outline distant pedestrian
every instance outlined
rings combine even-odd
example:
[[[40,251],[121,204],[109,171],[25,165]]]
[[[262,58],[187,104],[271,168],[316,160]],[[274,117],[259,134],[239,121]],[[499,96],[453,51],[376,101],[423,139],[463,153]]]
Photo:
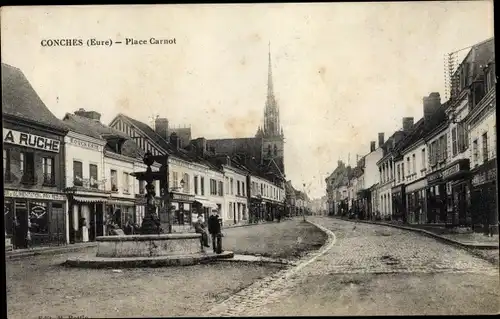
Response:
[[[222,247],[222,240],[221,225],[219,220],[218,211],[217,209],[213,209],[211,213],[211,215],[208,220],[208,228],[210,235],[211,233],[213,251],[218,254],[222,253],[223,252]]]

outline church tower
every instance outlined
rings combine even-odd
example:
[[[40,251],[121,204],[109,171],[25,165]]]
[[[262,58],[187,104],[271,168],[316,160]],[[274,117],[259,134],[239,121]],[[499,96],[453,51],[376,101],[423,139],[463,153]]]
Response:
[[[285,174],[284,167],[284,139],[283,130],[280,124],[279,108],[276,101],[274,93],[272,74],[272,69],[270,48],[270,44],[269,42],[268,63],[268,72],[267,95],[265,105],[264,114],[263,127],[259,127],[256,136],[263,138],[262,158],[267,161],[273,159],[277,164],[283,174]]]

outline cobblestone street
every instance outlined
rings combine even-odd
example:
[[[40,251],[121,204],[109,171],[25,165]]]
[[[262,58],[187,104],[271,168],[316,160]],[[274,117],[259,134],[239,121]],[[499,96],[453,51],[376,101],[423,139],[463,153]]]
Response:
[[[324,226],[333,232],[330,236],[330,247],[316,254],[316,259],[309,261],[310,256],[303,259],[306,264],[300,265],[295,269],[284,270],[253,285],[214,308],[209,315],[243,315],[247,316],[266,315],[362,315],[427,314],[459,314],[498,313],[499,286],[498,267],[465,251],[408,231],[388,227],[350,222],[327,218],[309,217],[311,221]]]

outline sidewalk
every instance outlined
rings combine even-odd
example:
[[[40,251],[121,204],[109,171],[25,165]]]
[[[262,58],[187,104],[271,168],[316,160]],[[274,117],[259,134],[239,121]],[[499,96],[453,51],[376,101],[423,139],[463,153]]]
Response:
[[[70,252],[91,247],[97,246],[97,242],[88,242],[86,243],[69,244],[65,245],[57,246],[39,247],[35,247],[27,249],[18,249],[10,251],[6,251],[5,256],[6,260],[11,259],[47,254],[54,254]]]
[[[337,217],[333,217],[335,218],[347,221],[380,225],[398,228],[421,233],[445,242],[467,248],[484,249],[492,250],[495,249],[499,249],[499,235],[495,235],[491,238],[480,233],[453,233],[451,230],[441,226],[435,225],[405,225],[400,222],[390,222],[359,220]]]

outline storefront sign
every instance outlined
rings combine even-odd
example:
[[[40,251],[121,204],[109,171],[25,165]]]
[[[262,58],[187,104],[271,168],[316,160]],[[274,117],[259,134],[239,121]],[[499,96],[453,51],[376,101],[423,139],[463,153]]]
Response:
[[[7,197],[23,198],[30,199],[42,199],[60,201],[64,201],[66,200],[66,196],[59,194],[46,193],[36,192],[23,191],[5,190],[4,192],[4,196]]]
[[[60,149],[60,141],[32,134],[17,131],[3,128],[3,142],[32,148],[39,149],[52,152],[59,153]]]
[[[480,172],[475,175],[472,180],[472,184],[473,186],[477,186],[490,182],[495,181],[497,175],[496,174],[497,170],[496,167],[495,167],[486,171]]]
[[[460,167],[459,163],[456,164],[448,168],[443,171],[443,177],[445,178],[457,173],[460,171]]]
[[[459,173],[464,173],[469,170],[469,163],[467,159],[463,159],[458,161],[442,171],[442,175],[444,179],[449,179],[453,177],[458,177]]]
[[[442,172],[440,171],[436,171],[438,172],[434,172],[428,175],[427,178],[428,183],[433,183],[437,182],[442,179]]]
[[[172,200],[185,201],[190,202],[194,201],[194,196],[189,195],[185,194],[169,193],[171,194],[171,198]]]
[[[100,145],[93,143],[89,142],[74,138],[70,138],[70,139],[69,143],[76,146],[84,148],[86,148],[98,151],[100,150]]]

